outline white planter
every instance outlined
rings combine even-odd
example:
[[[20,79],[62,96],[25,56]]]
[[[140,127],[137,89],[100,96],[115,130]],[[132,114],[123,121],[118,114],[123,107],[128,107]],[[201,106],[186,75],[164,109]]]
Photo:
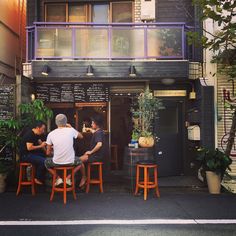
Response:
[[[221,176],[216,174],[215,172],[210,171],[206,171],[206,176],[208,187],[209,193],[214,194],[220,194],[221,184]]]
[[[5,180],[7,176],[5,173],[0,173],[0,193],[1,193],[5,192],[6,184]]]

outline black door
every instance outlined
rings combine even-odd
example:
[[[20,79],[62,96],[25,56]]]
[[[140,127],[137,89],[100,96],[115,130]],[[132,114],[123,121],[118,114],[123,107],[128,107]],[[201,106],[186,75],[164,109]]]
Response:
[[[183,118],[183,101],[169,100],[163,100],[165,108],[164,110],[160,110],[158,119],[155,126],[156,134],[160,139],[155,146],[155,157],[157,160],[159,172],[159,176],[170,176],[181,175],[183,172],[183,139],[184,141],[183,134],[183,127],[184,123]]]

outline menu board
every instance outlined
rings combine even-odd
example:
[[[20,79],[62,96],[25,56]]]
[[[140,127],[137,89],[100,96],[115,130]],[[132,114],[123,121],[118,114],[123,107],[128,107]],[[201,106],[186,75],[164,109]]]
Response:
[[[15,89],[14,85],[1,85],[0,88],[0,120],[6,120],[13,117],[14,115],[14,97]]]
[[[98,102],[108,101],[109,97],[109,88],[104,86],[104,84],[94,83],[87,87],[87,101],[92,102]]]
[[[38,99],[42,99],[45,103],[51,102],[56,103],[64,102],[68,103],[79,102],[107,102],[109,99],[109,89],[108,85],[101,83],[90,83],[92,84],[78,83],[73,84],[67,83],[63,83],[65,84],[40,84],[36,85],[36,96]]]

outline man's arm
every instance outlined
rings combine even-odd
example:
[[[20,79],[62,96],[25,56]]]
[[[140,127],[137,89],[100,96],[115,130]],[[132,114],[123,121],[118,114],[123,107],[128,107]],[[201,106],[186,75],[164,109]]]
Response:
[[[40,144],[36,146],[32,144],[34,143],[31,143],[27,142],[26,145],[28,151],[39,150],[37,149],[42,149],[46,146],[46,142],[43,142]]]
[[[78,134],[76,138],[81,139],[83,138],[83,135],[78,131],[77,130]],[[74,128],[69,124],[67,122],[66,127],[70,128]]]
[[[90,155],[91,155],[97,152],[102,146],[102,142],[98,142],[94,148],[90,151],[85,152],[85,154]]]

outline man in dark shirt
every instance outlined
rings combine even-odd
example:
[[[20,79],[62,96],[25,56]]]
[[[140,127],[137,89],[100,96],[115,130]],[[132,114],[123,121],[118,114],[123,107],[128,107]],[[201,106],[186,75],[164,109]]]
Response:
[[[89,132],[90,130],[93,134],[91,140],[90,146],[90,150],[85,152],[85,154],[79,158],[83,162],[88,162],[92,163],[93,162],[102,161],[104,156],[104,150],[103,152],[104,146],[104,131],[102,130],[103,122],[103,118],[101,115],[97,115],[92,118],[92,123],[91,127],[93,128],[89,128]],[[86,182],[86,177],[85,170],[84,172],[81,168],[82,176],[82,178],[79,186],[82,187]]]
[[[46,142],[42,141],[40,136],[44,134],[45,132],[46,127],[45,123],[41,121],[37,121],[36,123],[35,121],[34,127],[26,133],[24,135],[21,142],[20,149],[20,158],[22,162],[27,162],[32,163],[36,168],[35,184],[41,184],[44,179],[44,175],[46,170],[44,163],[45,159],[45,152]]]

